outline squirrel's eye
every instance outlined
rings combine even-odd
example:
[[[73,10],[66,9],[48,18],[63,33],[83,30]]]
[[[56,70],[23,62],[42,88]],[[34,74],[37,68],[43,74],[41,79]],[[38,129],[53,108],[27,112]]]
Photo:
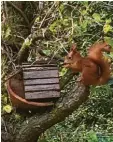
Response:
[[[72,57],[70,56],[67,58],[72,59]]]

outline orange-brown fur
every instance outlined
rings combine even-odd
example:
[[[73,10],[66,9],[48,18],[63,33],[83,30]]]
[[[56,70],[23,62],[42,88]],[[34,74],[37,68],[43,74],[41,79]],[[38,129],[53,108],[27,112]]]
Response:
[[[81,72],[81,80],[84,85],[100,85],[105,84],[108,80],[110,76],[110,69],[108,61],[106,61],[103,57],[103,51],[108,52],[110,52],[110,46],[108,46],[108,44],[104,42],[105,43],[96,43],[92,46],[91,47],[88,52],[88,56],[86,57],[82,57],[74,45],[71,47],[70,51],[66,57],[65,58],[64,63],[64,67],[73,69],[72,70],[72,71],[77,72]]]

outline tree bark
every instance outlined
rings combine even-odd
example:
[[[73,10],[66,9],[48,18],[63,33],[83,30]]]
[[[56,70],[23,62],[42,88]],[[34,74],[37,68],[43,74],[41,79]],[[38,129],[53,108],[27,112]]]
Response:
[[[88,99],[89,92],[89,88],[84,86],[80,83],[76,85],[75,86],[71,92],[62,98],[60,98],[58,102],[56,104],[54,109],[49,113],[44,113],[44,114],[39,116],[37,115],[34,116],[29,119],[28,119],[27,123],[26,121],[20,126],[22,126],[19,132],[16,133],[16,136],[14,141],[12,142],[37,142],[38,139],[41,134],[49,128],[57,123],[61,122],[62,121],[81,105],[83,103]]]

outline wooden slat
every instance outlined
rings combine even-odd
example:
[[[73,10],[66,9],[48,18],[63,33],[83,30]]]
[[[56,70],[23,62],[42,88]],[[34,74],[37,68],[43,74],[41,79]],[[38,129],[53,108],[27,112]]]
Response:
[[[60,89],[59,84],[52,84],[48,85],[38,85],[28,86],[24,86],[25,90],[25,92],[30,92],[39,91],[43,90],[41,91],[46,90],[44,91],[51,90],[59,90]]]
[[[39,78],[45,78],[58,77],[58,70],[50,70],[48,71],[37,71],[27,72],[23,72],[23,75],[24,79],[28,79]]]
[[[28,99],[40,99],[49,98],[53,98],[54,97],[55,98],[60,97],[60,92],[56,91],[43,91],[39,92],[31,92],[33,93],[29,92],[26,92],[25,94],[25,98]]]
[[[29,65],[22,65],[23,68],[30,67],[56,67],[58,65],[54,64],[37,64],[31,65],[27,64]]]
[[[23,69],[24,72],[29,71],[33,71],[46,70],[57,70],[59,68],[55,67],[31,67],[33,66],[24,68]]]
[[[48,79],[38,79],[28,80],[24,80],[24,85],[32,85],[41,84],[39,85],[44,84],[48,84],[55,83],[59,83],[59,78],[50,78]]]

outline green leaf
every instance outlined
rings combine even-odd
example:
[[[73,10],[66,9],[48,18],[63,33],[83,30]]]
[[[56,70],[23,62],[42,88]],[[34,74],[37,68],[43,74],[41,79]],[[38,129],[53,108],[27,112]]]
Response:
[[[12,109],[12,106],[8,105],[5,105],[3,108],[4,111],[8,113],[11,113]]]
[[[28,49],[32,42],[32,39],[27,38],[26,40],[25,38],[25,41],[22,46],[24,46],[21,48],[25,48],[26,47],[27,48],[28,46]]]
[[[65,19],[63,20],[62,21],[62,22],[64,26],[68,26],[69,24],[69,19]]]
[[[110,25],[106,23],[103,28],[104,33],[107,33],[112,30],[112,26],[110,26]]]
[[[39,22],[40,18],[41,17],[37,17],[35,20],[35,22]]]
[[[7,99],[7,97],[3,97],[5,98],[3,99],[5,104],[7,104],[8,97]]]
[[[50,25],[49,30],[54,33],[56,33],[57,32],[55,28],[57,27],[59,21],[58,20],[54,22]]]
[[[93,130],[92,130],[88,132],[87,136],[88,140],[87,138],[88,142],[98,142],[98,140],[96,134]]]
[[[11,31],[10,27],[8,27],[5,34],[5,38],[8,38],[11,32]]]
[[[63,76],[67,71],[66,67],[65,69],[64,67],[59,74],[61,76]]]
[[[88,1],[83,1],[84,6],[88,7],[86,6],[88,6]]]
[[[113,47],[113,38],[109,37],[104,37],[104,39],[109,45]]]
[[[81,13],[82,15],[86,15],[87,14],[87,10],[82,10]]]
[[[43,51],[46,55],[50,55],[51,53],[51,51],[49,50],[43,50]]]
[[[88,24],[88,20],[84,20],[81,24],[81,26],[85,31],[86,29]]]
[[[21,116],[19,114],[15,114],[15,119],[17,120],[21,120]]]
[[[63,12],[64,8],[64,5],[62,3],[59,8],[60,12]]]
[[[107,19],[106,22],[108,24],[110,24],[112,20],[111,19]]]
[[[109,56],[113,59],[113,52],[111,52]]]
[[[91,16],[98,22],[102,21],[101,20],[101,18],[99,14],[97,13],[95,13]]]

